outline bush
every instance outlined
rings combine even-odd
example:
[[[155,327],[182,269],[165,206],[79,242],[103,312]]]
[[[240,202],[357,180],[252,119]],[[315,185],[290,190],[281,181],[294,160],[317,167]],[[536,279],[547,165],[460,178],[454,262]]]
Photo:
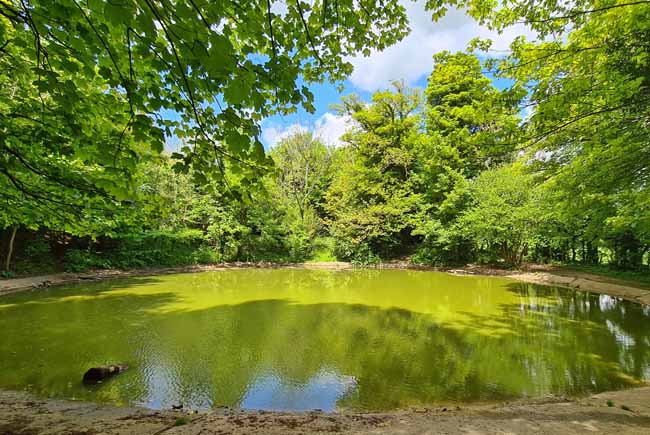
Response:
[[[210,247],[199,230],[184,230],[178,232],[162,231],[126,234],[113,238],[102,239],[94,243],[87,249],[72,249],[67,252],[64,259],[65,270],[77,272],[96,268],[101,269],[112,268],[127,269],[147,267],[177,266],[220,262],[221,258],[218,253]]]
[[[367,243],[355,244],[339,240],[334,252],[337,258],[340,258],[346,261],[350,261],[354,265],[363,266],[377,264],[381,262],[381,258],[374,252]]]
[[[71,249],[66,252],[63,260],[65,270],[71,272],[82,272],[91,269],[108,269],[112,268],[111,262],[90,250]]]
[[[338,260],[335,254],[336,248],[336,240],[331,237],[317,237],[313,243],[312,255],[311,256],[310,261],[315,262],[333,262]]]

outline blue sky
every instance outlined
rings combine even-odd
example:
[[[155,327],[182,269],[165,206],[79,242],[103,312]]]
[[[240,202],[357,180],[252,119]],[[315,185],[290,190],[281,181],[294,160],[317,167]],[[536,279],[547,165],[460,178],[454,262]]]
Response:
[[[262,141],[267,148],[274,146],[277,142],[291,133],[301,129],[315,130],[325,142],[335,146],[340,144],[339,137],[347,129],[348,119],[337,115],[330,106],[339,103],[342,95],[356,94],[368,101],[374,91],[389,88],[392,80],[403,80],[409,86],[422,88],[426,86],[426,80],[433,67],[433,54],[445,50],[453,52],[464,50],[472,39],[478,37],[492,39],[495,54],[502,54],[516,36],[524,35],[533,40],[534,35],[521,24],[507,29],[500,35],[480,25],[461,11],[451,10],[438,22],[432,22],[429,13],[424,10],[425,0],[402,0],[407,12],[411,29],[411,33],[399,43],[381,52],[373,52],[367,57],[360,56],[347,59],[354,65],[354,72],[343,84],[343,92],[339,93],[336,84],[317,84],[309,86],[315,97],[314,105],[316,109],[315,113],[310,114],[301,109],[294,115],[269,117],[262,122]],[[505,86],[505,82],[499,81],[494,83],[499,87]],[[168,143],[169,150],[176,148],[172,143]]]
[[[461,11],[455,10],[449,11],[446,16],[436,23],[432,22],[429,13],[424,11],[424,0],[403,1],[409,17],[411,32],[404,40],[382,52],[374,52],[368,57],[361,56],[348,59],[353,65],[355,69],[351,76],[343,84],[343,92],[339,93],[335,84],[318,84],[310,87],[314,94],[316,112],[312,115],[303,110],[288,116],[276,116],[266,119],[262,124],[262,140],[267,148],[294,131],[308,128],[314,130],[327,142],[333,145],[338,145],[340,136],[347,127],[347,120],[337,115],[329,106],[339,102],[342,95],[356,94],[368,101],[373,92],[388,88],[392,80],[403,80],[411,87],[426,87],[426,80],[433,67],[433,54],[445,50],[453,52],[463,50],[472,39],[478,37],[492,39],[494,52],[501,54],[506,50],[513,39],[521,34],[533,40],[533,34],[522,25],[514,26],[499,34],[479,25]],[[504,87],[506,82],[499,80],[494,83],[499,87]]]

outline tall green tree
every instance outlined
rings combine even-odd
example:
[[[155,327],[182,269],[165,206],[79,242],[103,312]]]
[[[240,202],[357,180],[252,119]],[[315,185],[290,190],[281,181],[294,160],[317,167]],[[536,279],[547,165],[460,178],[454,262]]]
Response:
[[[491,78],[484,75],[480,59],[472,54],[442,52],[434,55],[434,67],[428,81],[425,93],[428,105],[427,118],[427,129],[436,152],[436,157],[448,167],[460,171],[463,175],[471,178],[480,171],[510,158],[518,132],[521,119],[519,104],[524,95],[522,88],[516,87],[500,90],[496,88]]]
[[[415,151],[422,137],[421,94],[396,81],[393,91],[383,91],[373,94],[371,103],[367,105],[354,96],[344,99],[340,108],[341,112],[351,117],[356,125],[343,138],[347,144],[339,153],[336,164],[338,168],[327,194],[327,209],[331,215],[330,230],[339,241],[343,257],[354,258],[359,256],[376,255],[387,256],[394,255],[402,248],[407,248],[413,240],[411,232],[419,198],[416,190],[414,172],[417,163]]]
[[[422,141],[418,154],[418,176],[424,198],[414,233],[424,239],[416,259],[428,263],[462,262],[471,260],[474,252],[470,240],[461,233],[452,230],[453,224],[468,202],[466,189],[468,181],[478,176],[480,172],[512,159],[521,120],[519,103],[524,93],[519,86],[500,90],[495,87],[491,79],[484,75],[479,57],[471,54],[442,52],[434,56],[434,68],[429,78],[426,90],[426,139]]]
[[[0,176],[0,226],[49,227],[80,234],[102,234],[119,224],[116,209],[133,200],[136,168],[145,159],[162,151],[166,137],[174,135],[186,144],[176,156],[175,170],[193,174],[198,182],[206,184],[209,178],[245,193],[260,187],[259,179],[272,165],[259,139],[259,122],[269,115],[294,111],[299,105],[313,111],[313,96],[306,85],[324,80],[339,81],[351,72],[350,56],[373,49],[382,49],[402,38],[408,31],[404,9],[397,1],[354,3],[260,1],[243,6],[236,2],[135,0],[80,2],[76,0],[8,0],[0,2]]]
[[[536,170],[544,172],[552,185],[564,193],[566,211],[578,217],[583,214],[589,217],[570,237],[581,245],[602,245],[611,255],[610,261],[625,268],[638,267],[649,248],[647,238],[650,216],[646,204],[650,171],[650,131],[647,124],[650,119],[650,56],[650,3],[603,0],[594,0],[573,4],[527,2],[508,3],[509,12],[496,13],[489,18],[497,26],[502,26],[519,16],[542,36],[560,35],[541,43],[518,40],[512,46],[512,54],[494,63],[498,73],[530,88],[529,105],[534,109],[527,123],[527,133],[518,148],[529,151]],[[587,248],[595,254],[582,256],[597,262],[598,256],[594,248]],[[582,210],[576,210],[575,203],[583,204]],[[634,219],[627,213],[635,209]]]
[[[312,131],[300,131],[284,139],[271,150],[270,154],[277,168],[277,185],[283,196],[289,200],[292,206],[296,207],[301,220],[305,221],[305,215],[321,206],[322,199],[328,183],[331,169],[331,151]]]
[[[541,223],[538,200],[538,194],[533,177],[523,171],[521,165],[510,165],[482,172],[469,186],[470,206],[461,213],[455,225],[455,231],[465,234],[473,240],[477,248],[487,252],[491,258],[501,258],[509,265],[519,265],[527,253],[536,230]]]

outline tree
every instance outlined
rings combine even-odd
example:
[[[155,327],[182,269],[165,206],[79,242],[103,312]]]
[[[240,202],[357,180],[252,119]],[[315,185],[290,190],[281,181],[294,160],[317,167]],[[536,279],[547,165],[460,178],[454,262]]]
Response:
[[[425,93],[427,102],[426,117],[427,136],[421,142],[417,155],[417,171],[424,198],[413,234],[421,237],[423,241],[416,256],[417,261],[434,264],[441,264],[471,261],[474,253],[470,240],[461,233],[453,231],[453,223],[466,206],[468,201],[466,190],[468,179],[473,179],[482,171],[511,160],[521,119],[518,104],[522,97],[521,88],[499,90],[483,72],[480,60],[473,54],[442,52],[434,56],[434,68],[429,78]]]
[[[237,2],[130,0],[116,2],[64,0],[9,0],[0,2],[0,196],[0,226],[4,228],[21,224],[28,229],[54,228],[76,234],[103,235],[122,225],[126,214],[116,211],[135,202],[137,165],[162,151],[166,137],[174,135],[185,143],[174,164],[175,170],[193,174],[197,183],[208,184],[209,178],[244,196],[262,187],[259,181],[272,165],[259,140],[259,121],[276,112],[289,113],[301,104],[312,111],[313,96],[306,85],[326,79],[337,82],[352,71],[347,58],[357,52],[383,48],[402,38],[407,31],[404,9],[394,0],[378,4],[260,1],[242,6]]]
[[[413,240],[410,233],[413,226],[412,219],[416,212],[419,199],[415,189],[414,169],[416,165],[415,150],[422,133],[421,109],[421,95],[399,83],[394,83],[394,92],[383,91],[373,94],[371,104],[366,105],[353,96],[344,100],[340,108],[341,112],[350,116],[356,125],[342,137],[348,144],[339,152],[334,166],[338,168],[326,196],[327,203],[326,208],[331,216],[329,227],[331,232],[339,241],[342,257],[353,258],[359,256],[394,255],[408,246]]]
[[[472,205],[459,216],[455,230],[471,237],[479,247],[482,246],[492,253],[498,253],[508,265],[516,265],[520,263],[527,252],[531,238],[539,224],[537,197],[533,178],[523,172],[520,165],[512,165],[485,171],[470,183],[469,191]]]
[[[561,37],[533,44],[522,39],[512,44],[512,53],[503,60],[494,62],[497,72],[530,89],[529,104],[534,109],[526,124],[526,132],[518,148],[528,152],[536,170],[544,173],[549,183],[561,192],[567,216],[575,216],[581,224],[574,227],[571,237],[572,260],[576,259],[574,243],[585,244],[583,259],[594,262],[599,260],[598,244],[607,249],[610,262],[626,268],[639,267],[648,248],[647,236],[650,216],[644,207],[650,179],[650,135],[647,126],[650,119],[650,60],[647,54],[650,49],[650,2],[636,2],[592,0],[575,4],[565,4],[512,1],[505,10],[490,16],[493,25],[504,26],[516,18],[523,19],[542,36],[555,34]],[[635,209],[635,217],[623,216]]]
[[[316,207],[316,202],[323,196],[329,176],[331,159],[331,151],[311,132],[298,132],[282,140],[277,146],[272,149],[270,154],[278,170],[277,179],[278,186],[284,197],[288,198],[298,210],[300,218],[304,222],[307,209]]]
[[[495,87],[491,79],[483,75],[481,61],[474,54],[441,52],[434,56],[434,68],[429,78],[425,93],[428,105],[427,120],[427,132],[431,135],[436,157],[444,164],[470,178],[476,175],[479,171],[509,160],[511,153],[515,146],[521,118],[519,114],[519,103],[524,95],[520,87],[516,87],[500,90]]]
[[[0,228],[18,224],[29,229],[44,227],[55,228],[77,234],[98,234],[113,226],[117,207],[132,194],[132,177],[138,162],[150,155],[149,147],[142,144],[149,140],[151,131],[141,126],[132,132],[125,131],[128,121],[128,103],[121,93],[98,82],[85,81],[75,85],[76,72],[63,70],[57,71],[32,64],[24,47],[26,40],[24,30],[11,27],[6,17],[0,16],[0,88],[0,202]],[[50,87],[50,80],[54,80],[58,86]],[[81,66],[71,60],[71,65]]]
[[[396,0],[364,4],[353,2],[254,1],[243,7],[238,2],[134,0],[116,2],[64,0],[10,0],[0,3],[0,46],[3,51],[3,71],[35,71],[36,78],[20,85],[24,90],[31,81],[30,95],[36,100],[46,94],[59,105],[43,104],[41,126],[57,132],[56,119],[66,115],[72,122],[84,117],[84,105],[92,105],[87,115],[101,121],[101,112],[111,107],[85,93],[90,88],[122,100],[111,115],[124,117],[117,129],[143,136],[154,151],[162,150],[165,136],[174,134],[188,143],[182,150],[177,168],[187,170],[190,165],[199,173],[223,180],[227,163],[249,173],[248,180],[252,183],[269,164],[259,138],[259,121],[274,113],[292,111],[300,104],[312,111],[313,94],[301,83],[342,80],[353,68],[346,58],[359,52],[383,48],[401,39],[407,32],[405,10]],[[121,134],[115,134],[111,143],[84,147],[85,156],[96,154],[96,148],[106,147],[108,157],[121,150]],[[164,115],[170,111],[180,114],[175,121]],[[15,115],[33,117],[17,108]]]

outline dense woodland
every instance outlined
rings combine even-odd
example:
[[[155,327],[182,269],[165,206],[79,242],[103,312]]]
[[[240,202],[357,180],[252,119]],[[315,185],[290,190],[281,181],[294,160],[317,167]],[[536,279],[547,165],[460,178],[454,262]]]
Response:
[[[458,7],[497,31],[523,21],[538,34],[538,42],[517,38],[507,53],[489,52],[490,41],[474,40],[466,52],[421,53],[432,60],[432,71],[425,90],[410,88],[401,82],[389,83],[368,102],[354,96],[344,97],[335,110],[351,119],[341,147],[333,147],[308,130],[297,132],[265,152],[260,139],[260,121],[273,114],[292,113],[300,105],[310,111],[314,97],[304,83],[341,80],[351,72],[347,56],[392,45],[408,32],[405,13],[398,1],[349,1],[277,2],[126,0],[115,2],[64,0],[1,0],[0,5],[0,219],[4,275],[62,269],[123,268],[237,261],[350,261],[364,265],[397,259],[437,266],[476,262],[514,266],[523,262],[604,264],[625,270],[645,270],[650,257],[650,1],[592,0],[575,2],[510,0],[495,2],[480,0],[431,0],[427,3],[435,22],[450,7]],[[164,142],[173,136],[184,144],[180,153],[165,153]],[[508,86],[495,87],[495,77]]]

